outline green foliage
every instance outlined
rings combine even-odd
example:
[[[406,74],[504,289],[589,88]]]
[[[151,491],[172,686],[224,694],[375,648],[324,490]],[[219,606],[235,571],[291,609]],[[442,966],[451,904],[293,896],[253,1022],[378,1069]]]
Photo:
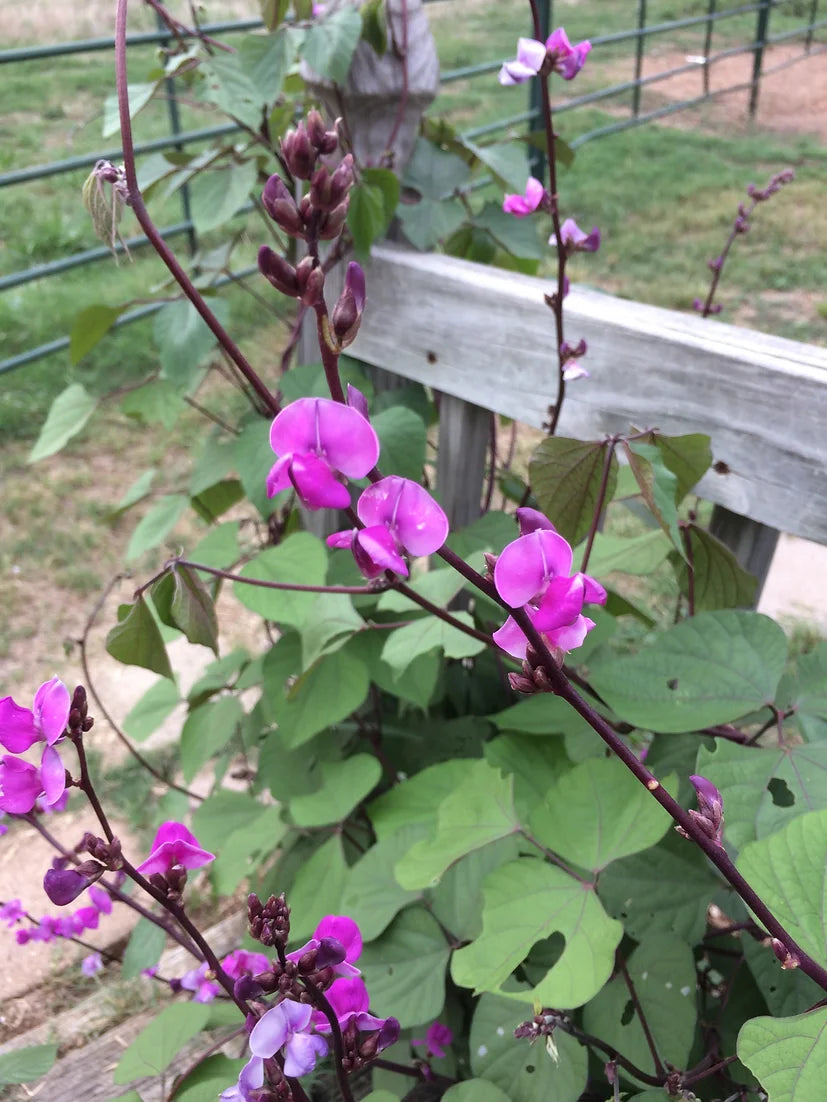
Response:
[[[827,1007],[786,1019],[756,1018],[745,1023],[738,1036],[738,1056],[757,1076],[767,1091],[771,1102],[816,1102],[823,1097],[824,1081],[827,1070]]]
[[[174,677],[158,624],[142,594],[133,605],[123,605],[118,609],[119,623],[107,634],[106,649],[110,655],[124,664],[141,666],[169,679]]]
[[[0,1055],[0,1086],[24,1083],[34,1080],[47,1073],[54,1064],[57,1054],[57,1044],[43,1044],[18,1049]]]
[[[546,438],[538,447],[530,464],[531,483],[540,508],[549,518],[561,534],[572,544],[579,542],[588,532],[596,506],[606,466],[608,444],[590,443],[555,436]],[[608,468],[605,495],[607,502],[613,496],[618,467],[616,458],[613,453]]]
[[[86,391],[81,383],[71,383],[53,402],[47,418],[29,455],[28,462],[34,463],[50,456],[61,450],[70,439],[82,430],[97,406],[97,399]]]
[[[130,936],[125,950],[121,967],[123,978],[128,979],[136,978],[144,969],[155,967],[158,963],[166,943],[166,934],[163,928],[143,916],[137,922]]]
[[[119,1085],[128,1084],[134,1079],[161,1074],[186,1043],[194,1038],[205,1027],[210,1012],[206,1005],[191,1002],[187,1004],[176,1004],[168,1006],[144,1029],[125,1051],[114,1072],[114,1082]]]

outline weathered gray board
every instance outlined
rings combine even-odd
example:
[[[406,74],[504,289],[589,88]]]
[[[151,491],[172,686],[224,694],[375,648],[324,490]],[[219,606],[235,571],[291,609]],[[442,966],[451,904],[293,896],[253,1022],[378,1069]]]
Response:
[[[676,434],[703,430],[711,435],[715,460],[726,464],[729,473],[708,473],[698,488],[703,496],[739,514],[786,532],[827,544],[827,350],[694,316],[625,300],[575,286],[566,301],[568,341],[587,339],[590,379],[569,385],[559,433],[586,439],[638,425]],[[376,246],[367,273],[367,307],[353,356],[479,406],[539,427],[556,395],[553,318],[542,297],[551,289],[546,281],[441,255],[413,253],[396,246]]]

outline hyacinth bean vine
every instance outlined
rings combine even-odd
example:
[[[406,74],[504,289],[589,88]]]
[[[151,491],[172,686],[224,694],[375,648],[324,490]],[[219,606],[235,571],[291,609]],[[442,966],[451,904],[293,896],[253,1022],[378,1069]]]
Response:
[[[163,1031],[189,1041],[210,1028],[199,1056],[163,1082],[165,1093],[259,1102],[353,1096],[372,1086],[375,1102],[403,1098],[412,1086],[453,1102],[603,1102],[620,1098],[792,1102],[821,1102],[826,1061],[827,957],[821,907],[827,842],[827,654],[823,644],[789,664],[782,630],[749,610],[754,583],[683,502],[712,461],[708,439],[639,428],[592,443],[556,435],[568,382],[588,387],[585,338],[565,339],[569,260],[600,248],[600,233],[561,215],[549,80],[574,80],[592,51],[557,29],[543,42],[533,2],[534,31],[499,72],[504,87],[539,79],[545,118],[548,185],[533,177],[502,201],[505,215],[550,226],[558,279],[547,300],[556,339],[557,396],[514,512],[490,510],[469,528],[453,532],[423,463],[432,398],[420,388],[382,392],[343,351],[356,341],[370,298],[369,274],[351,260],[334,302],[328,296],[329,266],[359,234],[348,219],[373,168],[354,162],[345,131],[313,110],[275,146],[265,125],[258,136],[279,163],[261,184],[261,208],[290,244],[260,246],[259,270],[275,291],[314,316],[321,363],[283,374],[277,391],[255,370],[155,229],[137,184],[127,89],[124,0],[118,0],[117,75],[125,169],[97,168],[90,192],[108,181],[134,215],[226,356],[256,411],[234,428],[218,423],[214,441],[232,454],[239,479],[200,476],[193,506],[212,502],[212,528],[191,554],[179,553],[139,586],[107,638],[112,657],[155,671],[159,680],[126,718],[127,733],[144,738],[181,700],[163,638],[172,631],[217,655],[188,695],[175,776],[159,770],[115,728],[164,793],[155,838],[143,854],[124,853],[87,760],[87,742],[95,743],[86,689],[96,696],[85,648],[95,611],[79,644],[88,687],[70,690],[56,676],[39,687],[31,708],[8,696],[0,700],[0,835],[23,819],[56,849],[43,886],[58,914],[32,917],[17,898],[1,902],[0,913],[22,951],[64,937],[87,947],[80,970],[94,984],[112,967],[147,977],[165,997],[159,1016],[124,1053],[113,1077],[124,1088],[146,1073]],[[222,956],[190,913],[192,876],[227,897],[249,878],[246,939]],[[267,645],[258,655],[239,648],[221,656],[215,597],[229,583],[238,601],[267,622]],[[662,565],[674,571],[679,593],[674,625],[664,626],[620,590],[617,575],[649,573]],[[116,906],[135,909],[141,920],[121,961],[86,941]],[[243,494],[260,513],[259,542],[240,546],[238,521],[216,522]],[[297,506],[340,512],[342,528],[323,541],[299,529]],[[83,798],[94,810],[99,832],[66,839],[59,814]],[[641,535],[621,538],[600,529],[629,500],[648,517]],[[193,966],[179,975],[164,975],[161,953],[167,938],[188,950]],[[247,789],[222,784],[234,759],[243,759]],[[215,779],[206,798],[189,787],[207,769]],[[333,13],[328,32],[340,34],[350,16]]]

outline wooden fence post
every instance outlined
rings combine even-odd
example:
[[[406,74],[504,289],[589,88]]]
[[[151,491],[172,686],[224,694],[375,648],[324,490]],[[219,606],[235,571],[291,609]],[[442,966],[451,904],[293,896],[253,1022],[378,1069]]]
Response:
[[[440,502],[446,513],[452,528],[460,528],[471,523],[481,515],[482,492],[487,448],[490,436],[490,420],[493,414],[488,411],[449,394],[442,394],[439,403],[439,442],[437,462],[437,486]]]
[[[713,510],[710,526],[710,533],[722,541],[735,555],[742,567],[757,577],[758,583],[755,599],[757,605],[770,567],[779,537],[779,531],[768,526],[735,513],[721,505],[716,505]]]

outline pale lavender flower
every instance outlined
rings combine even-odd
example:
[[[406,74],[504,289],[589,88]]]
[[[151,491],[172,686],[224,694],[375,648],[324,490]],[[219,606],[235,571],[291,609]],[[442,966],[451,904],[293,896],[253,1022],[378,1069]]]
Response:
[[[591,233],[587,234],[581,230],[575,221],[570,218],[564,221],[561,227],[561,241],[568,256],[578,251],[589,252],[595,252],[600,248],[601,236],[598,227],[593,227]],[[548,239],[550,245],[556,245],[556,238],[554,234]]]
[[[103,960],[100,953],[94,952],[83,959],[81,966],[82,975],[89,977],[94,975],[103,968]]]
[[[302,1004],[289,1000],[285,1000],[262,1015],[250,1034],[250,1049],[254,1057],[269,1059],[282,1050],[284,1055],[284,1075],[289,1078],[303,1076],[314,1069],[317,1059],[327,1054],[327,1044],[323,1038],[309,1032],[313,1010],[309,1004]]]

